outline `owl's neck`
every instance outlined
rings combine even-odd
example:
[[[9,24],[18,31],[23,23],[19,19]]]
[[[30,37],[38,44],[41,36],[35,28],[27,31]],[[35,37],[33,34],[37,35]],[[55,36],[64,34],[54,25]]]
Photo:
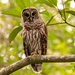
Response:
[[[43,22],[43,21],[36,20],[33,22],[25,22],[24,25],[25,29],[30,30],[36,29],[40,29],[44,23]]]

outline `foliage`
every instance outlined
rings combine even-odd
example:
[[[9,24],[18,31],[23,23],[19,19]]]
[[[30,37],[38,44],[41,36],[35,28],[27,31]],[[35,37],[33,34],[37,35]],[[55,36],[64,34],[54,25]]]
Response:
[[[20,31],[22,30],[22,26],[19,26],[22,24],[21,17],[21,13],[24,8],[29,7],[33,7],[37,8],[41,16],[45,23],[49,21],[48,20],[52,17],[50,16],[57,15],[51,20],[50,24],[53,23],[57,23],[62,22],[62,19],[60,14],[62,14],[64,19],[65,17],[66,15],[66,18],[69,23],[74,25],[75,23],[74,18],[75,20],[75,8],[70,7],[70,4],[71,0],[63,0],[65,7],[65,16],[64,15],[64,11],[63,11],[64,9],[60,9],[60,10],[58,13],[57,7],[58,5],[56,4],[62,4],[62,2],[60,3],[56,0],[9,0],[9,3],[5,4],[3,4],[0,0],[0,8],[1,12],[0,19],[0,63],[1,61],[0,66],[0,68],[2,68],[9,65],[10,64],[14,63],[14,62],[19,60],[23,58],[24,58],[24,54],[23,50],[21,33]],[[75,28],[70,26],[66,24],[61,24],[63,25],[58,24],[60,25],[47,26],[48,32],[48,50],[47,54],[50,55],[63,55],[74,54],[75,52]],[[74,64],[73,66],[71,62],[71,65],[64,63],[60,64],[58,63],[50,64],[44,63],[43,66],[43,70],[41,74],[35,74],[38,75],[66,75],[64,74],[69,75],[73,75],[74,73],[69,69],[73,69],[71,70],[75,71]],[[28,66],[22,69],[17,71],[10,75],[27,75],[32,74],[30,75],[35,75],[31,69],[31,68],[32,67]],[[67,70],[67,69],[71,71],[69,73]],[[9,42],[8,39],[8,34],[9,36]],[[13,28],[17,26],[18,26],[17,28]],[[65,70],[65,66],[67,66],[66,68]],[[62,13],[59,13],[60,12]],[[9,43],[10,42],[12,43]]]
[[[21,29],[22,31],[22,26],[18,26],[20,27],[15,28],[11,33],[9,36],[9,42],[11,42],[18,33]]]
[[[70,63],[71,66],[66,66],[67,71],[68,70],[71,70],[71,68],[74,73],[75,71],[75,63]]]

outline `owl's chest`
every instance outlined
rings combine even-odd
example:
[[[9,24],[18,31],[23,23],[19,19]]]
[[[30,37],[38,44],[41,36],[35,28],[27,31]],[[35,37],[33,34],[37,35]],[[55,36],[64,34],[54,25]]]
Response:
[[[32,30],[24,31],[24,39],[26,43],[26,44],[30,44],[30,45],[34,44],[38,42],[40,42],[41,34],[40,35],[40,30],[36,30],[38,29],[34,30],[36,29]]]
[[[40,39],[41,41],[41,35],[39,30],[34,30],[36,29],[32,30],[26,31],[24,33],[24,38],[23,38],[25,42],[31,51],[38,51],[36,50],[41,49],[41,44]]]

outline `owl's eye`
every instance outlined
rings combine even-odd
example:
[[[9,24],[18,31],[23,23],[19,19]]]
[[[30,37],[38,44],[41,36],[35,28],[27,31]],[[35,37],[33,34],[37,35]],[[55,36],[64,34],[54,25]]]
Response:
[[[29,14],[27,13],[23,14],[27,17],[29,17]]]
[[[33,12],[32,15],[33,17],[35,14],[35,12]]]

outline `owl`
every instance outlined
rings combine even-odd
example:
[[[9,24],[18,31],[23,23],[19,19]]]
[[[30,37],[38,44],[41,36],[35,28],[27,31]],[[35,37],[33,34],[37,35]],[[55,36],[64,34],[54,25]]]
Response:
[[[38,55],[46,55],[47,51],[47,29],[45,24],[41,18],[36,8],[32,7],[28,7],[28,8],[23,9],[22,13],[23,23],[24,23],[23,28],[22,35],[23,39],[23,43],[25,55],[27,58],[27,56]],[[34,72],[36,73],[40,73],[42,70],[42,63],[34,63],[36,64],[31,64],[31,66]]]

